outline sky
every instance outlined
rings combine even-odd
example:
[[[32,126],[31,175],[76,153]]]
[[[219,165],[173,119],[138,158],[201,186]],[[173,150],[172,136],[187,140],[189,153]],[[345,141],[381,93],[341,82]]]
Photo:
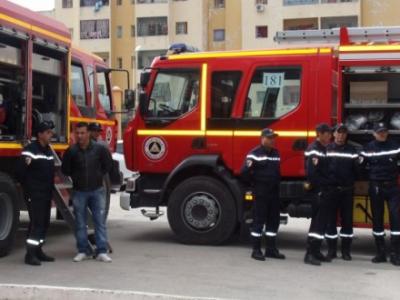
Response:
[[[54,0],[8,0],[10,1],[35,11],[50,10],[54,8]]]

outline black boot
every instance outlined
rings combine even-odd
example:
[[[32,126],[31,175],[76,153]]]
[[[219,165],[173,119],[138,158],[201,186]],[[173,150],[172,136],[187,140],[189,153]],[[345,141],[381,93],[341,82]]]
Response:
[[[387,262],[386,252],[385,247],[385,243],[384,236],[375,236],[376,252],[376,256],[372,258],[372,262],[375,263],[380,263]]]
[[[47,262],[54,262],[55,260],[55,258],[49,256],[44,253],[42,249],[42,245],[40,245],[37,249],[37,257],[40,261]]]
[[[309,237],[307,240],[307,248],[306,253],[304,259],[304,263],[316,266],[320,266],[321,264],[321,262],[315,255],[318,245],[315,242],[316,239]]]
[[[321,251],[322,239],[314,239],[316,240],[312,243],[316,243],[315,244],[314,252],[315,250],[314,256],[321,262],[331,262],[331,259],[328,257],[322,254]]]
[[[390,261],[393,265],[398,266],[400,266],[400,236],[391,236],[391,246]]]
[[[253,251],[252,252],[251,257],[256,260],[264,261],[266,260],[264,255],[263,254],[261,250],[261,237],[256,237],[252,236],[253,247]]]
[[[351,253],[350,255],[351,250],[352,238],[345,237],[347,238],[342,237],[341,240],[341,247],[342,259],[348,261],[352,260]]]
[[[329,258],[331,260],[337,258],[337,238],[330,239],[332,238],[327,238],[328,249],[327,258]]]
[[[281,254],[277,248],[276,245],[276,237],[271,237],[267,236],[266,239],[266,244],[265,257],[280,259],[285,259],[285,255]]]
[[[25,264],[31,265],[34,266],[40,266],[41,264],[41,262],[37,256],[37,250],[38,246],[28,245],[27,246],[27,252],[25,256]]]

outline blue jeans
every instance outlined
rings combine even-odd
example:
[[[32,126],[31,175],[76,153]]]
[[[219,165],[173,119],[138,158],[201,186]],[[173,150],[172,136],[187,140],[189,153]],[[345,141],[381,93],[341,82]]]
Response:
[[[95,232],[96,250],[97,254],[103,253],[107,253],[107,237],[105,220],[106,212],[105,210],[106,206],[105,189],[102,187],[93,191],[78,191],[74,190],[73,195],[73,203],[76,225],[75,232],[77,243],[78,253],[88,253],[89,245],[88,246],[87,225],[87,208],[89,208],[92,214]]]

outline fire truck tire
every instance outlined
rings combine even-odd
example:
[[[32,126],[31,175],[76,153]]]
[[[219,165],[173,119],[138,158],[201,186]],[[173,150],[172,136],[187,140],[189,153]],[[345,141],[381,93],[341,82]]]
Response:
[[[0,173],[0,257],[7,255],[10,251],[12,247],[14,241],[18,226],[19,220],[19,216],[18,193],[16,187],[12,179],[8,175]]]
[[[221,244],[227,241],[233,234],[237,224],[237,219],[236,208],[233,197],[227,187],[219,181],[213,178],[205,176],[197,176],[188,179],[179,184],[173,191],[169,199],[168,206],[168,219],[170,227],[176,235],[179,241],[186,244],[205,244],[214,245]]]

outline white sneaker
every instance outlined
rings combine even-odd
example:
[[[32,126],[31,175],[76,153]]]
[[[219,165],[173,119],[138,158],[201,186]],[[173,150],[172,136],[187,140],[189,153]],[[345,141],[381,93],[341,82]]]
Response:
[[[89,258],[88,257],[85,253],[78,253],[73,259],[74,262],[80,262]]]
[[[101,253],[97,255],[96,259],[99,261],[100,261],[108,263],[112,262],[112,259],[105,253]]]

